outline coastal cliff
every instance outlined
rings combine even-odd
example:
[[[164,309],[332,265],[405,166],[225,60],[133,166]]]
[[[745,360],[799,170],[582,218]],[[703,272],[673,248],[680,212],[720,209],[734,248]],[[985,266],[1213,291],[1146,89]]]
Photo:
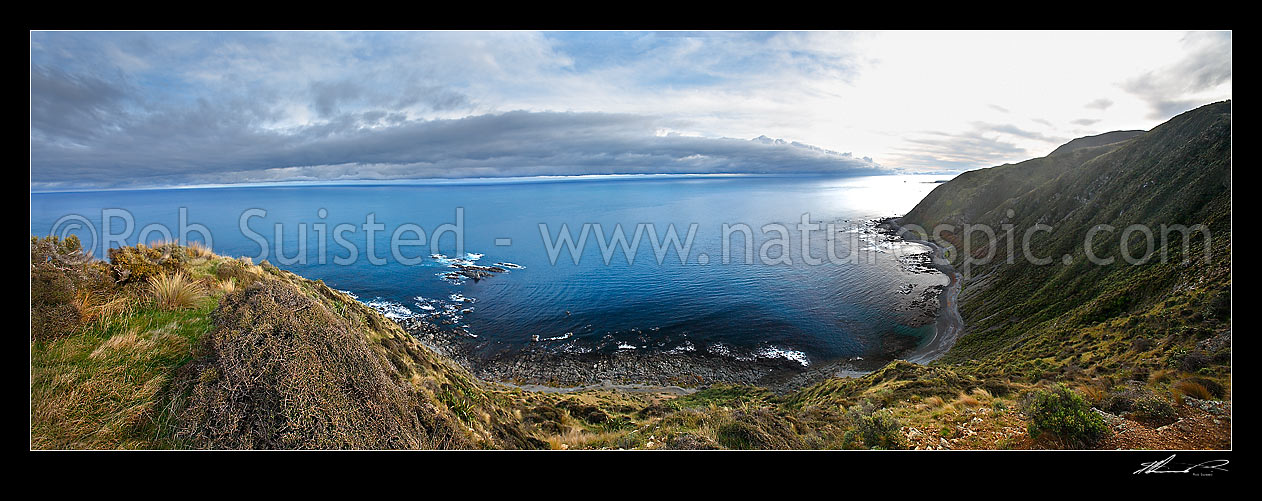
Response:
[[[1047,266],[1007,260],[1007,235],[979,244],[1000,254],[990,263],[970,265],[958,301],[966,332],[945,356],[927,365],[897,361],[859,377],[833,377],[785,395],[748,385],[719,385],[676,391],[603,387],[528,390],[479,379],[458,363],[427,346],[380,313],[323,284],[271,266],[214,254],[209,249],[166,244],[112,249],[107,261],[86,257],[76,239],[31,239],[31,447],[37,449],[163,448],[368,449],[522,448],[819,449],[856,448],[974,449],[1019,448],[1230,448],[1230,101],[1190,111],[1146,133],[1108,144],[1082,147],[1021,163],[968,172],[938,187],[900,222],[932,228],[940,224],[1049,225],[1058,229],[1035,241],[1040,255],[1057,259]],[[1082,233],[1098,225],[1162,224],[1207,225],[1211,237],[1190,237],[1190,250],[1209,242],[1212,258],[1185,264],[1181,245],[1167,245],[1168,261],[1135,266],[1097,266],[1085,260]],[[1093,248],[1096,255],[1118,255],[1121,244],[1114,233]],[[951,248],[964,248],[956,232],[922,237]],[[969,250],[951,255],[955,269],[964,269]]]
[[[949,229],[925,237],[954,248],[953,265],[968,269],[959,305],[967,330],[942,362],[990,367],[1040,376],[1090,368],[1121,377],[1135,377],[1177,365],[1185,352],[1199,353],[1193,343],[1230,333],[1231,211],[1231,103],[1214,103],[1178,116],[1144,134],[1102,146],[1087,147],[1024,162],[967,172],[937,188],[900,221],[933,232],[940,224]],[[989,227],[995,235],[976,230],[966,243],[962,230],[970,225]],[[1023,249],[1026,232],[1038,225],[1045,228],[1030,232],[1028,254]]]

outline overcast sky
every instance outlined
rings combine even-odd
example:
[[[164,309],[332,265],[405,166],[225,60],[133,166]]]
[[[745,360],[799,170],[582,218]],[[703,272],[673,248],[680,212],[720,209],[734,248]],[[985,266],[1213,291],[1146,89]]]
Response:
[[[1071,138],[1123,129],[1148,129],[1181,112],[1231,97],[1231,32],[804,32],[634,32],[229,32],[32,32],[31,37],[31,190],[216,184],[220,183],[638,173],[792,173],[953,172],[1040,157]]]

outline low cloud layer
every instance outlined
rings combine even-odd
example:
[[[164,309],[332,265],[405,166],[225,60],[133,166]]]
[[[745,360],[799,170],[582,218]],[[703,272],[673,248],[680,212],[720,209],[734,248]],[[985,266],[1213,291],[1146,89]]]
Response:
[[[258,130],[208,108],[177,116],[146,117],[113,133],[90,135],[85,148],[33,140],[32,187],[50,189],[83,186],[112,187],[187,184],[328,180],[442,178],[655,173],[750,173],[871,174],[881,172],[873,160],[785,141],[695,137],[663,132],[669,120],[635,115],[596,113],[514,112],[442,120],[389,122],[386,112],[340,115],[329,123],[281,132]]]

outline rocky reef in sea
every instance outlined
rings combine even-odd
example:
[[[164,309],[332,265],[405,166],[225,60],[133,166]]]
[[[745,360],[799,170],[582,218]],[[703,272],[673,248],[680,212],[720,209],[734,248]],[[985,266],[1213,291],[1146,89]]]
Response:
[[[489,266],[476,264],[485,254],[475,253],[466,253],[463,257],[453,258],[442,254],[436,253],[429,256],[437,262],[451,269],[437,274],[440,278],[454,285],[461,285],[467,280],[479,281],[506,272],[510,269],[523,269],[524,266],[507,262],[499,262]]]

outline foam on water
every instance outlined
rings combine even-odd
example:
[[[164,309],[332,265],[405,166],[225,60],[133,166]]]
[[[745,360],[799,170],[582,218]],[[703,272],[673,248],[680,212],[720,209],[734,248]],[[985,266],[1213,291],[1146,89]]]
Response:
[[[269,213],[254,230],[277,224],[360,223],[369,209],[391,230],[408,221],[430,230],[453,221],[453,208],[461,207],[479,223],[466,225],[464,240],[471,249],[439,244],[417,266],[389,260],[383,265],[371,262],[363,232],[348,234],[360,257],[349,265],[307,260],[281,268],[327,283],[396,320],[420,318],[445,330],[479,338],[489,354],[526,348],[532,332],[548,339],[547,350],[616,352],[620,348],[729,356],[742,359],[775,358],[816,365],[832,360],[869,354],[867,346],[882,346],[882,336],[898,335],[903,301],[920,291],[949,281],[926,267],[926,257],[901,259],[900,252],[919,250],[878,232],[873,219],[904,213],[933,188],[905,175],[846,178],[773,176],[747,179],[690,179],[481,185],[358,187],[265,187],[31,194],[31,234],[46,235],[61,217],[90,208],[116,207],[131,211],[137,227],[177,222],[175,207],[188,207],[190,220],[213,231],[217,253],[253,257],[261,252],[258,243],[240,232],[240,213],[262,205]],[[779,235],[758,230],[769,222],[792,225],[807,211],[813,223],[836,224],[840,256],[866,248],[874,260],[817,266],[802,264],[802,243],[795,232],[786,251],[792,265],[744,264],[740,234],[734,236],[732,264],[720,262],[725,222],[751,225],[755,260],[763,243]],[[699,225],[694,244],[681,263],[674,248],[660,261],[646,234],[633,263],[619,249],[613,262],[604,262],[592,231],[577,263],[566,248],[554,260],[540,240],[539,224],[548,223],[551,242],[565,222],[575,241],[587,222],[603,224],[605,236],[619,222],[629,234],[640,221],[652,225],[659,240],[671,224],[682,237],[692,223]],[[477,281],[461,276],[454,267],[489,263],[512,272]],[[276,242],[267,230],[268,250],[298,249],[297,232],[288,227]],[[811,255],[821,257],[827,232],[816,231]],[[502,237],[521,243],[512,247],[491,246]],[[708,266],[698,262],[702,252],[710,258]],[[378,242],[376,256],[389,247]]]
[[[687,353],[696,351],[696,347],[691,341],[685,340],[684,342],[677,346],[667,351],[667,353],[672,354],[676,354]]]
[[[542,341],[557,341],[570,339],[574,333],[572,332],[567,332],[559,336],[552,337],[546,338],[542,338]]]
[[[378,297],[367,301],[363,301],[364,304],[373,308],[388,318],[399,320],[410,318],[417,316],[411,309],[400,303]]]
[[[809,366],[810,362],[806,354],[801,351],[783,348],[775,346],[769,346],[758,351],[756,355],[760,358],[769,358],[773,359],[778,358],[784,359],[796,362],[804,367]]]

